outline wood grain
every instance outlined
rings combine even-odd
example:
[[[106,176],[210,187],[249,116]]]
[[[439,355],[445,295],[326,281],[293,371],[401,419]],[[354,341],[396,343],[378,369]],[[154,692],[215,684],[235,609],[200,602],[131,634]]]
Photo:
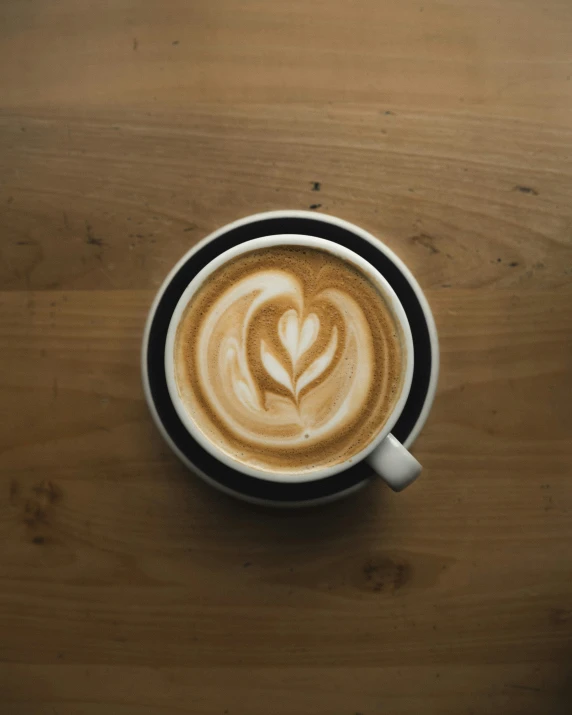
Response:
[[[82,0],[16,0],[0,4],[0,394],[0,710],[3,715],[216,715],[481,715],[569,715],[572,696],[572,111],[572,6],[567,1],[337,2],[138,2],[105,4]],[[222,224],[255,211],[312,207],[356,222],[381,237],[407,262],[428,294],[441,337],[442,371],[436,404],[414,451],[426,468],[420,484],[398,496],[376,483],[346,502],[301,512],[279,513],[234,502],[210,489],[181,466],[157,434],[144,402],[138,369],[143,323],[155,291],[174,262],[195,242]]]

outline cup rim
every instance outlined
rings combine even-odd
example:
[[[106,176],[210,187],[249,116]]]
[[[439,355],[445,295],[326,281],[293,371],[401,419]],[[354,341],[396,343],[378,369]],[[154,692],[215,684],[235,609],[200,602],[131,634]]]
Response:
[[[298,234],[278,234],[255,238],[235,246],[220,254],[198,272],[182,293],[170,318],[165,345],[165,371],[167,386],[172,404],[186,430],[206,450],[215,458],[231,468],[251,477],[279,483],[301,483],[321,480],[343,471],[366,458],[390,433],[402,412],[410,392],[414,365],[414,349],[412,335],[407,315],[397,295],[387,280],[373,265],[352,250],[327,239]],[[406,352],[406,365],[399,397],[389,417],[369,444],[350,458],[338,464],[307,472],[275,472],[242,463],[216,446],[199,428],[184,406],[179,394],[174,367],[174,352],[177,328],[186,308],[201,285],[214,271],[238,256],[253,250],[284,245],[302,245],[321,249],[352,263],[376,284],[384,298],[389,299],[392,311],[397,320],[404,340]]]

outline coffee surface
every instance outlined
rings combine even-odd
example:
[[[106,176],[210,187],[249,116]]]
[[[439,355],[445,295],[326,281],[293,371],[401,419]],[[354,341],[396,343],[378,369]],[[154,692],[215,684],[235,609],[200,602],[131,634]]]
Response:
[[[214,445],[241,463],[263,470],[290,473],[308,472],[341,463],[364,449],[381,430],[399,397],[405,357],[400,330],[389,305],[374,284],[355,265],[324,251],[300,246],[280,246],[256,250],[239,256],[210,275],[192,298],[178,326],[175,344],[175,373],[180,396],[195,424]]]

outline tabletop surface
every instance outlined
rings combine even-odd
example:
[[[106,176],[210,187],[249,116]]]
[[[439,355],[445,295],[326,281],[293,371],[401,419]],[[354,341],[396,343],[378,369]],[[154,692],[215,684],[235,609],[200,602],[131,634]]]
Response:
[[[96,2],[89,0],[14,0],[0,3],[0,647],[0,712],[4,715],[481,715],[570,715],[572,697],[572,5],[568,0],[355,0]],[[347,501],[306,511],[278,512],[235,502],[204,484],[174,458],[152,423],[142,392],[138,362],[143,326],[153,295],[172,266],[198,240],[227,222],[261,210],[313,208],[355,222],[384,240],[414,271],[434,311],[443,353],[435,408],[413,449],[425,472],[412,489],[395,495],[377,481]]]

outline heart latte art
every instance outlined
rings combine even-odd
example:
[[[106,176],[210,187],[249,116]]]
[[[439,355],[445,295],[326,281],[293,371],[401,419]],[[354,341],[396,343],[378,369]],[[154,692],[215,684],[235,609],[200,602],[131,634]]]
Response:
[[[398,328],[389,306],[369,279],[350,263],[321,250],[292,246],[282,246],[247,252],[214,272],[197,291],[179,324],[175,349],[175,370],[179,392],[191,418],[208,439],[234,459],[261,469],[296,472],[322,468],[347,460],[365,448],[381,429],[399,396],[403,356]]]

